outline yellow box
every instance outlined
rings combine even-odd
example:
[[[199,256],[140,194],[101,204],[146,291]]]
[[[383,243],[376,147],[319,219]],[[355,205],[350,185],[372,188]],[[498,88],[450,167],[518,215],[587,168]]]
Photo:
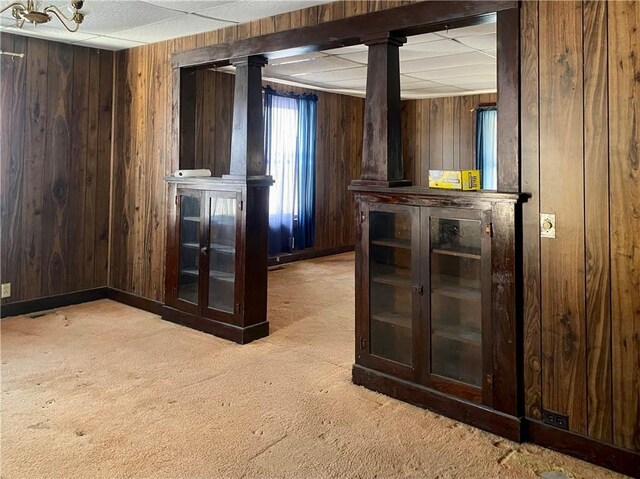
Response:
[[[480,170],[429,170],[429,187],[432,188],[450,189],[467,190],[480,190]]]

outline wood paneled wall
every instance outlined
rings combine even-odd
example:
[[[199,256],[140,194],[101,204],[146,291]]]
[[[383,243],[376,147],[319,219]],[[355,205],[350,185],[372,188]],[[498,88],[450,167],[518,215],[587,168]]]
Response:
[[[1,56],[1,177],[2,283],[11,282],[12,294],[3,304],[98,287],[107,286],[113,68],[113,53],[2,33],[0,50],[26,54],[23,58]]]
[[[110,286],[157,301],[162,301],[164,286],[166,187],[163,176],[172,172],[170,122],[171,80],[170,56],[173,52],[305,26],[399,6],[409,2],[402,0],[368,0],[334,2],[283,14],[223,29],[123,51],[116,54],[115,136],[113,166],[112,250],[110,266]],[[335,205],[328,205],[324,213],[318,212],[318,221],[330,222],[332,217],[353,213],[342,209],[332,210]],[[318,182],[318,192],[342,188],[345,182]],[[346,233],[339,232],[329,241],[341,241],[352,234],[347,229]],[[351,114],[348,109],[340,113],[346,124]],[[342,170],[346,179],[346,162],[336,167]]]
[[[355,240],[355,228],[353,210],[353,196],[347,189],[352,180],[360,177],[362,152],[364,99],[280,84],[264,82],[276,90],[300,94],[312,92],[318,96],[316,148],[316,176],[315,201],[316,209],[315,250],[330,249],[353,245]],[[194,163],[184,167],[209,168],[215,177],[229,173],[234,83],[234,75],[208,70],[199,70],[196,79],[195,140]]]
[[[603,2],[589,0],[584,2],[527,2],[523,5],[522,116],[522,190],[533,195],[524,208],[525,363],[526,415],[540,420],[542,408],[569,415],[569,430],[640,452],[640,252],[640,163],[638,158],[640,103],[640,3],[627,1]],[[539,217],[540,213],[556,214],[556,239],[539,238]]]
[[[428,186],[428,169],[473,169],[475,165],[476,129],[476,109],[479,105],[496,103],[496,94],[475,95],[402,101],[402,113],[404,176],[416,185]]]
[[[632,450],[640,450],[640,294],[640,248],[637,241],[640,228],[640,178],[638,157],[639,75],[638,27],[640,7],[636,1],[524,2],[522,6],[522,191],[532,194],[523,211],[524,255],[524,350],[526,416],[540,420],[544,408],[569,415],[570,430]],[[130,50],[117,54],[116,143],[114,154],[111,285],[151,299],[162,300],[166,188],[161,176],[171,170],[169,105],[170,99],[170,53],[176,51],[325,21],[396,5],[392,2],[336,2],[217,31]],[[426,135],[421,136],[420,146],[406,144],[407,159],[420,150],[420,159],[405,170],[420,184],[427,164],[432,164],[430,135],[428,163],[422,160],[426,151]],[[539,239],[539,212],[556,213],[557,239]],[[434,147],[455,166],[454,148]],[[404,115],[418,116],[409,106]],[[464,165],[464,154],[456,161]]]

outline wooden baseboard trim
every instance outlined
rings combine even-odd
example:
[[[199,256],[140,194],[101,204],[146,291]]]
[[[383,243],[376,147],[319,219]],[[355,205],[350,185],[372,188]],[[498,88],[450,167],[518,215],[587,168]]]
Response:
[[[517,442],[522,442],[522,419],[492,410],[484,406],[456,398],[411,382],[405,381],[356,364],[353,366],[352,373],[353,383],[437,413],[493,433]]]
[[[0,317],[5,317],[22,315],[36,312],[49,310],[62,307],[106,298],[108,288],[103,287],[45,297],[0,305]]]
[[[275,266],[289,263],[301,260],[304,260],[350,252],[354,251],[354,245],[346,245],[337,247],[321,249],[310,249],[268,258],[268,266]]]
[[[540,422],[527,419],[525,426],[525,440],[561,452],[629,476],[640,479],[640,454],[570,432],[550,426]]]
[[[237,326],[184,312],[165,305],[162,308],[162,318],[168,321],[195,329],[228,340],[241,344],[247,344],[255,340],[268,336],[269,330],[269,323],[265,321],[252,326],[242,327]]]
[[[112,300],[155,314],[162,315],[162,303],[114,288],[107,288],[107,297]]]

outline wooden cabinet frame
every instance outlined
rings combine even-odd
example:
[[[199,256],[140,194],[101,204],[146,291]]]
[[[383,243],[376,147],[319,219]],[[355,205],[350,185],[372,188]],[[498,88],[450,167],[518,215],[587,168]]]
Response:
[[[515,359],[521,332],[516,316],[516,301],[521,295],[520,283],[516,276],[515,259],[519,255],[520,239],[513,221],[520,208],[521,194],[437,191],[417,187],[395,188],[352,186],[357,203],[356,278],[356,361],[353,371],[354,382],[384,393],[437,411],[515,440],[522,440],[522,403],[519,387],[520,373]],[[429,230],[431,218],[474,220],[479,222],[483,231],[480,241],[481,257],[482,386],[472,386],[432,374],[430,368],[431,300],[430,296],[431,252]],[[412,280],[416,291],[424,290],[424,295],[413,294],[413,363],[410,367],[369,354],[370,333],[369,326],[369,280],[370,276],[369,253],[369,221],[371,212],[406,212],[412,219]],[[514,386],[503,390],[502,384],[508,381]]]
[[[162,318],[192,327],[243,344],[268,335],[269,327],[266,317],[266,285],[267,265],[266,234],[261,222],[267,222],[267,210],[262,206],[268,197],[268,189],[272,183],[270,178],[250,180],[243,179],[235,180],[216,178],[178,178],[168,177],[169,189],[165,297],[165,304],[162,309]],[[236,200],[236,226],[235,271],[233,313],[208,308],[210,246],[209,203],[211,198],[227,198]],[[200,198],[200,219],[199,296],[197,305],[179,299],[177,295],[180,237],[179,210],[181,193]]]

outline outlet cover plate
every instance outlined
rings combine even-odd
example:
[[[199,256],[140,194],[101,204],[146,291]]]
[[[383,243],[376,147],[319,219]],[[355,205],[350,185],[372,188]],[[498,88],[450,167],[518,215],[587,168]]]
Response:
[[[1,286],[1,297],[2,299],[11,297],[11,283],[3,283]]]

